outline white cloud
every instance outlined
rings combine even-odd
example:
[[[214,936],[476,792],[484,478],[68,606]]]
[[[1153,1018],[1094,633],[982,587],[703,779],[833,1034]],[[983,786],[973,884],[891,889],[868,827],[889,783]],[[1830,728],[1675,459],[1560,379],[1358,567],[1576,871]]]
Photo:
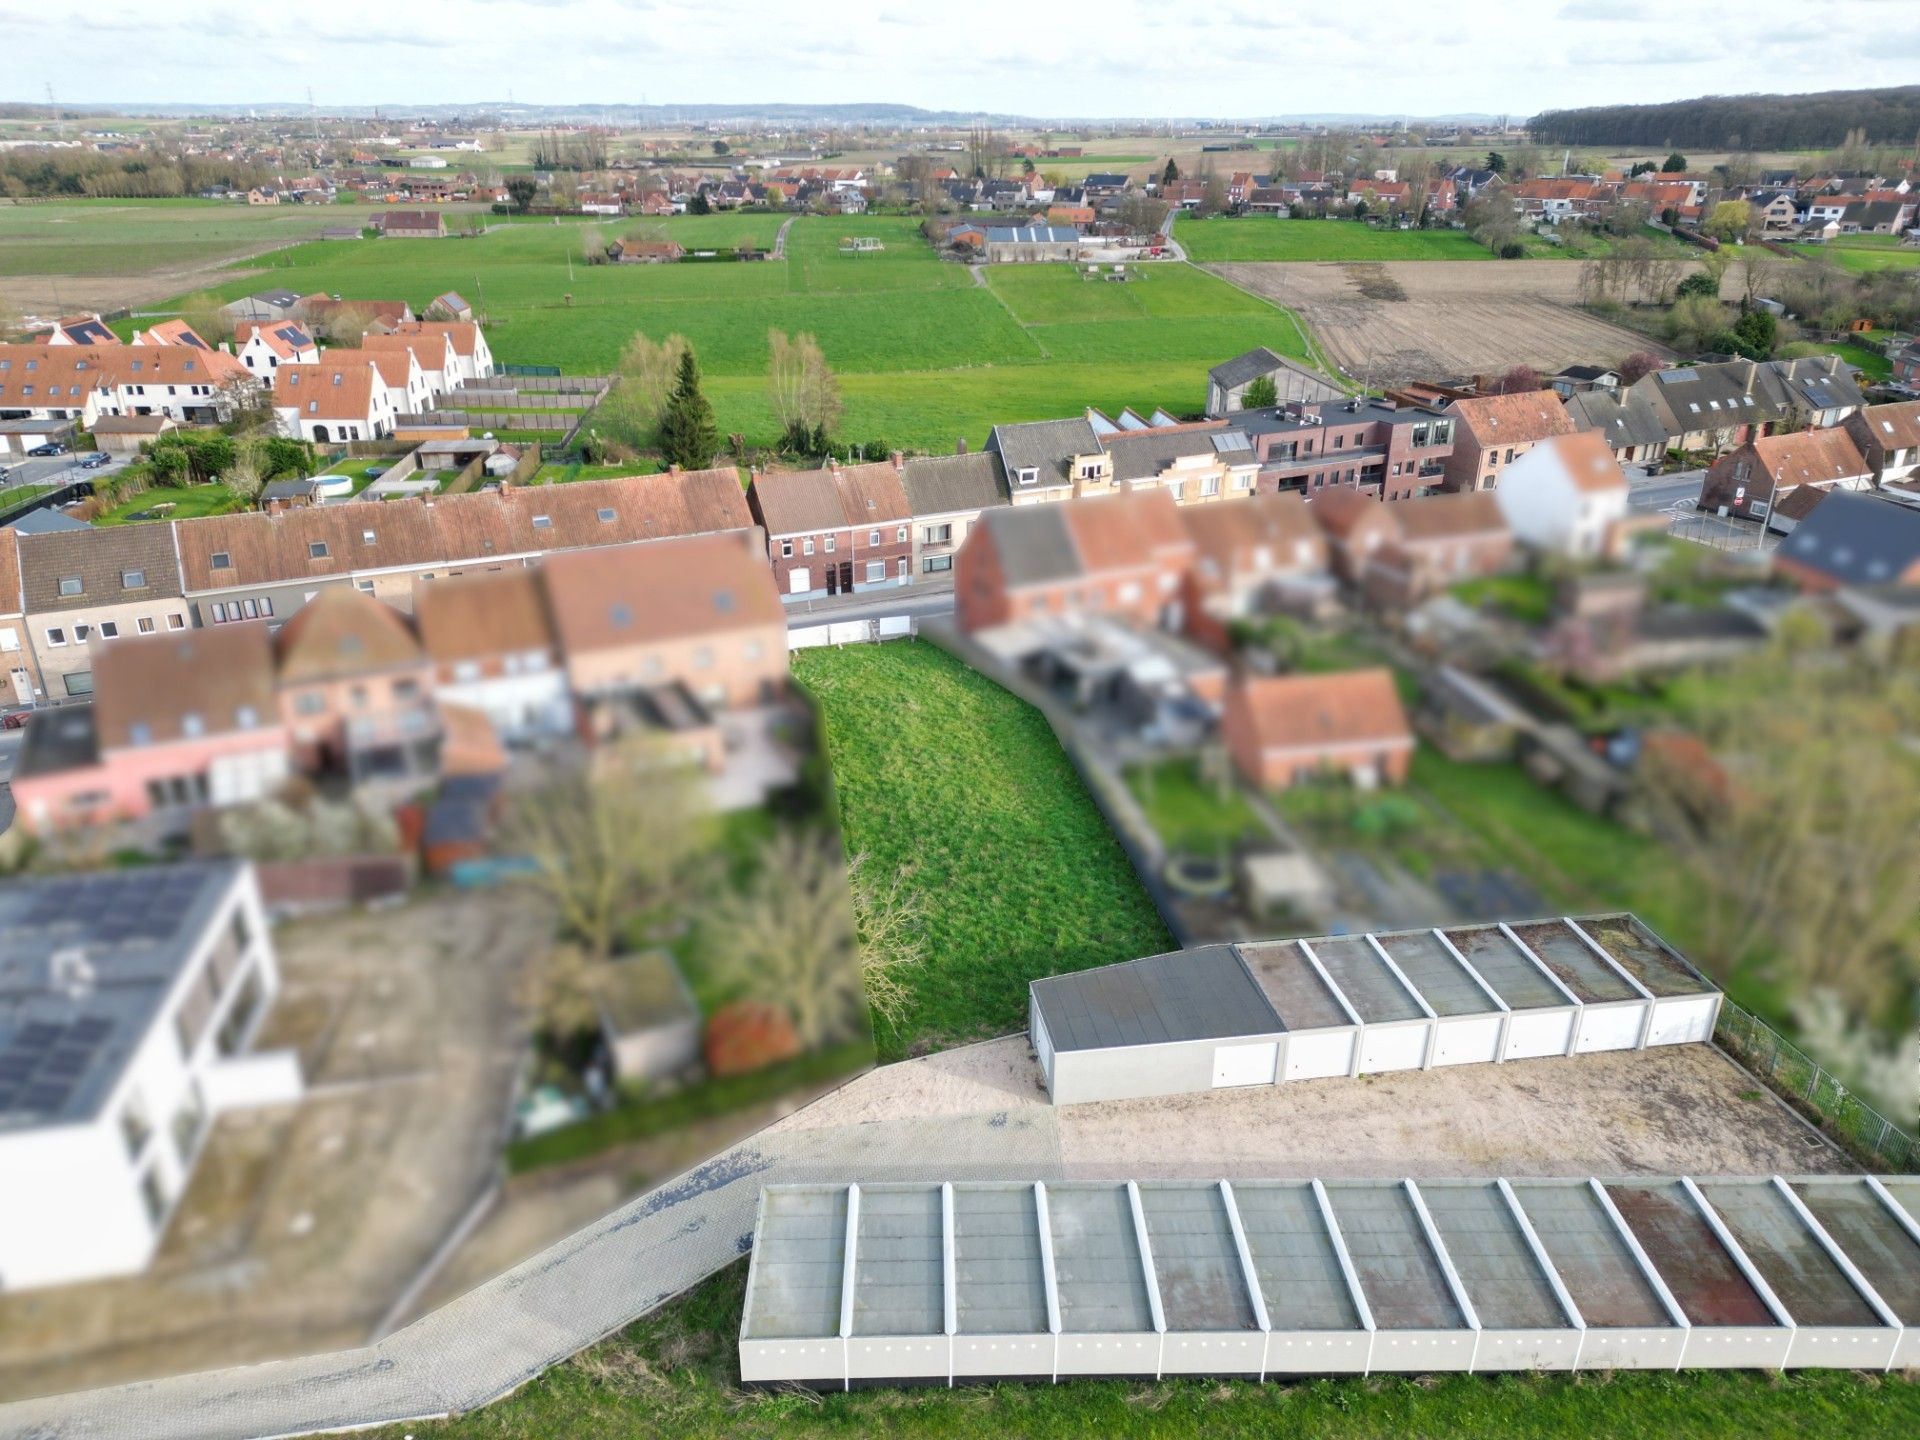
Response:
[[[1370,5],[1232,0],[1220,10],[1170,8],[1163,0],[1108,0],[1091,24],[1084,9],[1011,0],[907,8],[895,0],[499,0],[344,0],[290,9],[218,0],[200,7],[158,7],[149,0],[99,0],[62,10],[20,0],[0,0],[0,31],[9,42],[0,98],[34,100],[51,78],[62,101],[275,103],[313,91],[318,104],[376,105],[403,112],[410,103],[538,102],[899,102],[940,109],[1060,116],[1248,116],[1293,113],[1530,113],[1543,108],[1806,86],[1795,75],[1844,76],[1849,87],[1910,81],[1913,41],[1898,22],[1910,0],[1828,0],[1812,15],[1803,0],[1746,0],[1737,26],[1688,25],[1677,39],[1669,0],[1565,0],[1557,6],[1486,0],[1434,7],[1429,0],[1376,0]]]

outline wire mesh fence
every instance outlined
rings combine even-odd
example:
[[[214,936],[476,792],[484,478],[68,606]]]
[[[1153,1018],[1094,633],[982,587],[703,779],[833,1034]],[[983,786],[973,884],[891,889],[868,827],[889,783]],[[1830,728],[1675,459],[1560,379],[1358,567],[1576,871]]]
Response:
[[[1892,1172],[1920,1171],[1920,1141],[1882,1114],[1763,1021],[1723,998],[1714,1038],[1743,1065],[1802,1110],[1846,1148],[1860,1156],[1875,1159]]]

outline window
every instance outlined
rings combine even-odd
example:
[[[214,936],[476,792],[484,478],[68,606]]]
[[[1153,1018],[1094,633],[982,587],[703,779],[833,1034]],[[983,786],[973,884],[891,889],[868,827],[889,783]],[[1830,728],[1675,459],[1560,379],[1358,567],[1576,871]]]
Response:
[[[212,552],[209,562],[210,569],[217,570],[224,570],[232,568],[230,552]]]
[[[67,638],[64,629],[60,627],[51,627],[46,630],[46,639],[48,646],[56,648],[67,645]]]
[[[952,527],[950,523],[943,523],[924,527],[923,538],[925,544],[941,544],[950,543],[952,536]]]
[[[185,628],[185,617],[177,613],[167,615],[167,625],[169,630],[179,630]]]
[[[99,623],[99,636],[104,639],[117,638],[118,634],[117,622],[108,621]]]
[[[537,515],[532,518],[532,525],[534,529],[539,530],[550,529],[552,523],[549,515]]]
[[[1037,483],[1037,468],[1028,467],[1017,470],[1018,483],[1024,486],[1032,485]]]
[[[908,526],[902,525],[896,529],[896,543],[907,543],[908,539]]]
[[[156,626],[154,620],[150,617],[139,617],[136,622],[138,633],[143,634],[151,634],[156,632]]]
[[[329,550],[327,543],[322,541],[308,543],[309,558],[316,559],[328,558]]]
[[[90,671],[71,673],[63,677],[67,696],[76,698],[94,694],[93,678]]]
[[[241,602],[241,613],[244,618],[249,619],[258,618],[258,604],[256,600],[250,598]]]
[[[953,563],[953,555],[924,556],[922,567],[924,573],[930,574],[950,571]]]
[[[235,715],[237,729],[253,729],[258,723],[258,712],[253,706],[238,706]]]
[[[610,507],[604,507],[597,510],[597,518],[602,523],[612,523],[616,518],[616,510]]]
[[[836,546],[836,536],[830,534],[824,537],[824,551],[827,553],[834,553]]]
[[[1202,477],[1200,491],[1203,496],[1217,496],[1220,492],[1220,477],[1216,475]]]
[[[228,606],[223,602],[213,602],[209,608],[209,616],[215,624],[224,623],[228,620]]]
[[[196,712],[188,712],[182,716],[181,726],[183,735],[189,738],[198,738],[206,732],[203,717]]]
[[[877,529],[871,529],[869,533],[869,547],[878,547],[880,543],[880,531]]]
[[[150,1167],[140,1182],[140,1192],[144,1208],[151,1224],[157,1229],[165,1218],[167,1206],[167,1198],[164,1187],[155,1167]]]
[[[374,545],[377,539],[375,530],[370,529],[364,529],[362,535],[363,545]]]
[[[64,597],[77,596],[83,594],[83,585],[82,576],[61,576],[58,581],[58,594]]]
[[[152,1133],[152,1127],[148,1120],[140,1096],[135,1093],[119,1116],[119,1125],[130,1161],[137,1161]]]
[[[402,700],[411,700],[418,697],[420,687],[418,681],[410,678],[403,678],[395,681],[392,686],[392,693],[395,699]]]
[[[373,581],[369,579],[359,579],[354,582],[355,588],[363,593],[370,594],[374,593],[375,586]]]
[[[793,542],[790,540],[785,540],[781,542],[781,558],[791,558],[793,555]]]
[[[886,577],[886,567],[884,561],[869,561],[865,567],[865,580],[869,583],[882,582]]]
[[[808,537],[803,542],[803,554],[809,556],[813,555],[815,551],[815,543],[812,537]]]
[[[296,700],[295,707],[298,714],[309,716],[321,714],[325,707],[324,697],[320,692],[310,691],[301,693]]]

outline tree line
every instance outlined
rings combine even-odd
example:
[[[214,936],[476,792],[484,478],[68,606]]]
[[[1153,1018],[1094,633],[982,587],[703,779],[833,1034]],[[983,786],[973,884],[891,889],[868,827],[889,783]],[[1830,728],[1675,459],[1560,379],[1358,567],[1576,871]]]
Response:
[[[1920,133],[1920,85],[1806,94],[1757,94],[1703,97],[1659,104],[1625,104],[1546,111],[1532,118],[1528,127],[1534,141],[1556,145],[1689,146],[1705,150],[1797,150],[1842,146],[1852,132],[1863,130],[1875,139],[1903,144]]]
[[[115,153],[76,149],[25,147],[0,153],[0,196],[19,198],[97,197],[108,198],[168,198],[194,195],[213,186],[243,191],[273,179],[268,167],[220,157],[176,155],[155,147]]]

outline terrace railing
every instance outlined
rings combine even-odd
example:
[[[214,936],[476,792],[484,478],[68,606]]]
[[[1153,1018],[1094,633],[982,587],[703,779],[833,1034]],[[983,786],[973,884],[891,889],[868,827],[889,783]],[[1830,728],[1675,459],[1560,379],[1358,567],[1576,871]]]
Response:
[[[1920,1141],[1878,1111],[1766,1023],[1723,997],[1714,1036],[1719,1045],[1785,1098],[1845,1148],[1896,1173],[1920,1171]]]

